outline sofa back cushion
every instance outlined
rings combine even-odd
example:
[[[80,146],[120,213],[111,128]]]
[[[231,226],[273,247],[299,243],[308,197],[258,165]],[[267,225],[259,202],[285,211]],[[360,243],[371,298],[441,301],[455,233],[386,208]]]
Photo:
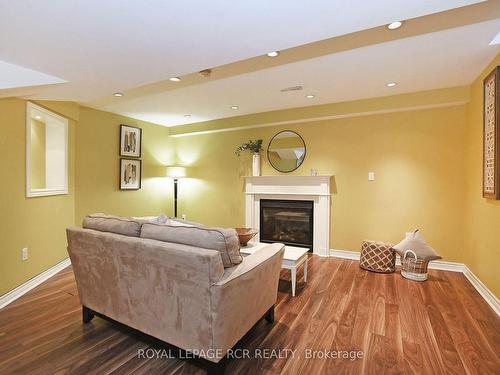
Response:
[[[91,214],[86,216],[83,221],[83,228],[97,230],[97,231],[114,233],[134,237],[139,237],[142,223],[139,221],[121,217],[98,213],[96,214]]]
[[[241,263],[242,259],[240,252],[239,240],[236,231],[232,229],[215,228],[178,226],[151,224],[142,224],[140,237],[147,238],[167,242],[177,243],[209,249],[218,250],[221,256],[224,268],[229,268]]]

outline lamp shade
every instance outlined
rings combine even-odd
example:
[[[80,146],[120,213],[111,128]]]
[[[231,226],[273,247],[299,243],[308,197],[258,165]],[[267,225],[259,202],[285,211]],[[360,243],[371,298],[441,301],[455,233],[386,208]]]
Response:
[[[185,167],[171,166],[166,168],[166,173],[167,177],[178,178],[185,177],[186,175],[186,169]]]

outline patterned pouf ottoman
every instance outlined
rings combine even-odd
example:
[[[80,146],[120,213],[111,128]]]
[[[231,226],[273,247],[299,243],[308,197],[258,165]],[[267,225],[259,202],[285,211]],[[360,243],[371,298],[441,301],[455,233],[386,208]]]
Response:
[[[373,241],[363,241],[359,263],[360,267],[366,270],[382,273],[391,273],[395,271],[396,254],[391,245],[383,242]]]

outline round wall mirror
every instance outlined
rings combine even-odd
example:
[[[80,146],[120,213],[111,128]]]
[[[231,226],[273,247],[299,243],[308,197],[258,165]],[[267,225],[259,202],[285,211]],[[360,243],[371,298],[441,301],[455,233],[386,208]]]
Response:
[[[306,149],[304,141],[300,135],[293,131],[287,130],[278,133],[274,136],[269,144],[267,152],[269,162],[274,168],[280,172],[284,172],[285,173],[294,171],[303,163],[306,153]]]

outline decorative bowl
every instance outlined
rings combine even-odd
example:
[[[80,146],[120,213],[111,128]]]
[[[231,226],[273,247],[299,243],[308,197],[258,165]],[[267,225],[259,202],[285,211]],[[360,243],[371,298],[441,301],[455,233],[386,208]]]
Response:
[[[247,244],[258,232],[256,229],[250,228],[235,228],[236,231],[238,235],[240,244],[242,246],[246,246]]]

